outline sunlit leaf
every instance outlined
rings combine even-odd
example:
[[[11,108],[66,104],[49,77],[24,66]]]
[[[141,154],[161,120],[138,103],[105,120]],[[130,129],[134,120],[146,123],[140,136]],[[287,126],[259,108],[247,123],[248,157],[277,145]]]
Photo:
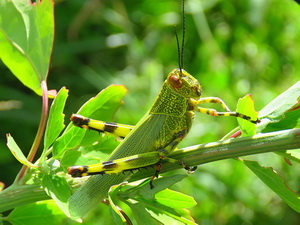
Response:
[[[16,142],[14,141],[13,137],[9,134],[7,134],[7,145],[10,150],[17,160],[23,164],[29,167],[37,167],[37,166],[28,161],[26,157],[24,155],[22,151],[18,146]]]
[[[174,191],[169,189],[165,189],[165,190],[159,192],[155,195],[155,199],[160,203],[173,208],[189,208],[194,206],[198,203],[193,199],[195,198],[192,197],[179,192]]]
[[[59,209],[53,200],[45,200],[47,201],[42,201],[30,204],[29,204],[19,207],[16,208],[9,214],[8,219],[9,222],[15,225],[23,225],[42,224],[46,224],[53,225],[62,224],[65,219],[67,218],[65,214]]]
[[[32,4],[28,1],[12,0],[14,1],[4,0],[0,0],[0,53],[0,57],[3,62],[22,83],[40,95],[41,95],[41,91],[40,82],[46,79],[48,72],[53,42],[54,33],[53,0],[48,0],[38,1]]]
[[[64,124],[64,116],[63,112],[66,100],[68,96],[68,91],[64,86],[59,92],[53,102],[51,106],[47,123],[47,125],[45,133],[44,144],[44,150],[48,149],[61,132],[65,125]]]
[[[108,199],[110,203],[110,206],[109,204],[111,214],[116,224],[121,224],[126,222],[126,218],[124,216],[121,212],[117,205],[115,204],[116,198],[117,193],[119,189],[120,189],[122,184],[118,184],[111,187],[109,191]]]
[[[258,112],[255,111],[254,107],[254,103],[251,95],[246,95],[246,96],[240,99],[239,100],[238,102],[236,111],[240,113],[250,117],[252,121],[253,120],[256,120],[258,117]],[[256,125],[253,123],[240,118],[238,118],[238,122],[243,136],[250,136],[255,134],[256,132]]]
[[[291,87],[277,97],[266,106],[259,112],[259,118],[261,118],[261,123],[258,124],[258,128],[260,131],[264,129],[269,123],[276,123],[283,118],[286,112],[290,109],[297,104],[300,96],[300,81],[299,81]]]
[[[58,206],[65,214],[69,216],[68,211],[68,203],[67,205],[68,200],[71,195],[71,191],[66,179],[63,178],[56,175],[50,174],[48,174],[43,176],[42,184],[44,189],[49,196],[55,201]]]

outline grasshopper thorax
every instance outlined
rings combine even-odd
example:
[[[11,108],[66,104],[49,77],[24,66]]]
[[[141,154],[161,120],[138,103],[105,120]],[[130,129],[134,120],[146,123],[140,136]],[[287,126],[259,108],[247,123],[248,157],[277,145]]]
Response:
[[[189,73],[182,69],[173,69],[169,74],[166,81],[170,88],[187,98],[199,99],[201,97],[202,89],[197,79],[196,79],[191,75]]]

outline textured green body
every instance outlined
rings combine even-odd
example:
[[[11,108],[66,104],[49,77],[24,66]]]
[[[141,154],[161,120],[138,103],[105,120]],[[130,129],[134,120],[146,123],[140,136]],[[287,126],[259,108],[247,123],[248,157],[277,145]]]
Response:
[[[162,88],[157,97],[152,107],[138,123],[132,131],[128,134],[124,140],[114,151],[110,159],[111,160],[123,157],[146,152],[155,151],[159,149],[164,149],[173,141],[178,137],[178,133],[184,134],[182,138],[187,134],[191,127],[194,116],[193,108],[191,100],[191,97],[195,97],[199,98],[201,96],[193,93],[191,96],[190,92],[184,91],[183,95],[180,90],[176,91],[170,84],[167,79],[163,84]],[[188,83],[184,84],[187,86],[196,86],[200,90],[200,85],[196,79],[182,69],[182,74],[189,78]],[[173,76],[181,71],[179,69],[175,69],[170,73],[168,77]]]

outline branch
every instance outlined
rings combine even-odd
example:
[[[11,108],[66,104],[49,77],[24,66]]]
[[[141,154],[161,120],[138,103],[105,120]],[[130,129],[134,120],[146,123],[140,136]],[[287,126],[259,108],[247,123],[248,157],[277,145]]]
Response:
[[[0,193],[0,212],[4,212],[4,211],[12,209],[16,207],[35,202],[45,200],[50,198],[41,187],[41,185],[22,185],[14,184],[6,189],[5,189],[1,192]]]
[[[290,129],[292,130],[287,130],[260,134],[253,136],[214,142],[192,146],[180,149],[171,153],[168,157],[176,159],[183,162],[187,165],[199,165],[219,160],[256,154],[271,152],[290,150],[300,148],[300,129]],[[147,171],[142,171],[141,173],[137,173],[133,175],[131,180],[136,180],[144,178],[153,175],[154,168]],[[163,168],[162,173],[173,170],[183,168],[179,165],[167,162],[163,164]]]
[[[42,139],[45,129],[47,121],[48,113],[48,92],[47,85],[46,81],[43,80],[41,83],[42,91],[42,108],[41,117],[37,133],[34,140],[33,144],[30,150],[27,158],[29,162],[33,162],[35,156],[41,143]],[[25,165],[23,165],[17,176],[15,180],[19,182],[25,174],[28,167]]]
[[[240,138],[197,145],[184,148],[178,150],[169,155],[168,157],[183,161],[188,165],[199,165],[219,160],[255,154],[289,150],[300,148],[300,129],[291,129],[282,131],[260,134],[250,137]],[[0,193],[0,212],[26,204],[42,200],[49,199],[44,190],[38,185],[19,185],[15,184],[1,192]],[[122,175],[104,175],[105,182],[102,180],[93,179],[96,183],[100,182],[100,184],[95,185],[95,188],[102,187],[110,182],[114,183],[113,178],[119,179]],[[133,174],[129,181],[133,181],[151,176],[154,174],[154,168],[152,169],[142,171],[138,173]],[[166,162],[163,165],[162,173],[173,170],[183,168],[179,165]],[[104,198],[107,193],[107,191],[100,194],[102,198],[98,197],[97,203]]]

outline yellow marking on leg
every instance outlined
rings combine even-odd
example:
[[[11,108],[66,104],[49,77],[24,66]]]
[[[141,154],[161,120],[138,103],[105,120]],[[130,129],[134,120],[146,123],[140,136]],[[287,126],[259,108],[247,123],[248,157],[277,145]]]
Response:
[[[210,97],[206,98],[200,98],[199,100],[195,100],[191,102],[192,104],[193,110],[201,113],[206,114],[213,116],[232,116],[241,118],[253,123],[255,123],[255,124],[260,122],[260,120],[256,119],[257,120],[252,120],[251,117],[248,116],[237,112],[232,112],[222,99],[215,97]],[[218,112],[217,110],[209,108],[205,108],[197,106],[198,104],[202,104],[203,103],[219,103],[226,112]]]
[[[128,125],[113,123],[107,122],[90,119],[90,121],[87,125],[89,129],[97,130],[101,132],[105,132],[107,134],[111,134],[117,137],[121,137],[123,138],[127,136],[130,131],[135,127],[133,126]]]
[[[71,117],[71,121],[72,121],[74,125],[85,129],[89,129],[108,134],[114,135],[114,136],[123,138],[127,136],[130,131],[134,128],[134,126],[122,124],[100,121],[81,116],[82,115],[73,114]]]
[[[196,104],[209,103],[216,103],[221,104],[221,105],[224,110],[229,112],[230,111],[231,111],[224,101],[221,99],[217,97],[209,97],[205,98],[200,98],[197,102],[196,100]]]
[[[105,174],[120,173],[124,171],[127,171],[134,170],[152,165],[153,165],[159,162],[160,158],[159,156],[159,152],[155,151],[153,152],[149,152],[135,155],[114,160],[108,161],[101,163],[93,164],[85,166],[72,166],[68,168],[68,173],[72,175],[74,177],[80,177],[89,175],[100,174]]]

